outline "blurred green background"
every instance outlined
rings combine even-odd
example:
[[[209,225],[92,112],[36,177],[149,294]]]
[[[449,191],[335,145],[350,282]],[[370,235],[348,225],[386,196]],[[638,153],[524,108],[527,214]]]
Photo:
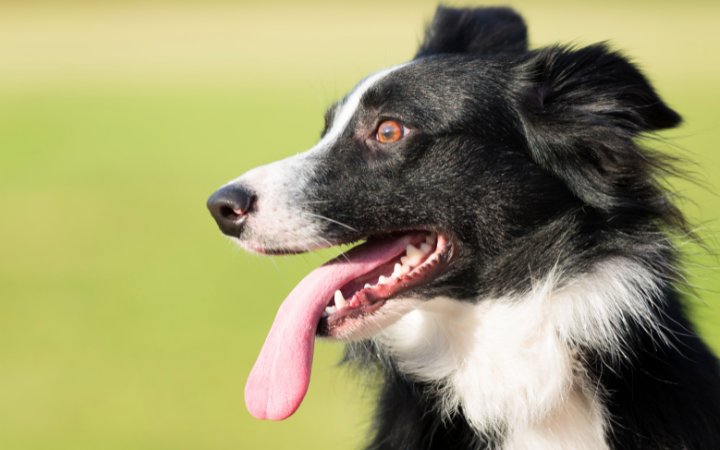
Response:
[[[434,9],[434,2],[227,2],[195,1],[0,2],[0,445],[1,449],[246,449],[359,448],[369,421],[370,392],[350,372],[336,367],[340,347],[326,342],[319,345],[310,392],[299,413],[283,423],[254,421],[245,410],[241,391],[280,301],[301,277],[331,254],[266,259],[242,253],[221,236],[204,208],[205,199],[216,187],[252,167],[311,147],[321,128],[324,108],[369,72],[410,58]],[[559,42],[589,43],[606,40],[629,53],[647,72],[667,101],[687,118],[685,127],[662,135],[670,139],[662,148],[695,160],[694,171],[706,187],[676,181],[677,190],[693,201],[682,204],[715,251],[720,199],[710,192],[720,192],[720,113],[720,2],[549,1],[508,1],[526,16],[533,46]],[[698,287],[692,311],[708,340],[720,350],[720,281],[714,257],[688,245],[690,282]]]

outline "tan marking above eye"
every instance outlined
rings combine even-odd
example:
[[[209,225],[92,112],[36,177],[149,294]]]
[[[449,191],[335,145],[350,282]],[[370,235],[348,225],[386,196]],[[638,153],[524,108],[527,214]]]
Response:
[[[405,129],[402,124],[395,120],[385,120],[379,124],[376,135],[376,139],[378,142],[383,144],[396,142],[403,138],[405,134]]]

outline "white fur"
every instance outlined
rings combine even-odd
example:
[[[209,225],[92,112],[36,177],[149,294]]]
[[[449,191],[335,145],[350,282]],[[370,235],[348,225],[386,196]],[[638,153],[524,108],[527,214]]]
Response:
[[[574,350],[578,343],[622,355],[625,317],[631,317],[650,327],[654,322],[650,296],[657,288],[655,279],[649,271],[633,261],[615,257],[597,265],[591,272],[560,283],[561,276],[554,271],[526,294],[505,298],[486,298],[474,303],[442,298],[417,303],[417,307],[375,337],[377,342],[388,349],[404,372],[417,380],[435,383],[443,393],[445,414],[452,415],[460,408],[471,425],[480,432],[504,429],[506,436],[504,450],[580,449],[599,450],[608,448],[603,438],[606,420],[600,391],[588,384]]]
[[[252,190],[257,197],[251,214],[246,219],[243,240],[238,242],[250,251],[260,248],[282,248],[306,251],[325,246],[322,241],[318,241],[316,237],[320,235],[320,223],[305,212],[305,208],[293,196],[302,190],[312,175],[312,165],[308,161],[312,156],[308,153],[304,153],[253,169],[229,184],[237,183]]]
[[[252,190],[257,197],[254,206],[253,214],[247,217],[243,241],[237,241],[247,249],[252,251],[262,248],[283,248],[287,250],[307,251],[328,246],[326,241],[319,238],[322,222],[334,220],[309,214],[300,199],[305,198],[304,191],[315,170],[315,160],[332,147],[343,134],[355,114],[363,96],[366,92],[389,74],[403,66],[399,65],[379,72],[370,76],[360,83],[337,109],[332,125],[326,134],[314,147],[300,154],[253,169],[225,185],[241,185]]]
[[[359,105],[364,94],[381,80],[393,72],[407,65],[407,63],[385,69],[369,76],[359,83],[357,87],[348,95],[346,99],[338,108],[335,112],[335,116],[331,127],[323,137],[311,151],[315,149],[320,149],[329,148],[344,132],[355,113]]]

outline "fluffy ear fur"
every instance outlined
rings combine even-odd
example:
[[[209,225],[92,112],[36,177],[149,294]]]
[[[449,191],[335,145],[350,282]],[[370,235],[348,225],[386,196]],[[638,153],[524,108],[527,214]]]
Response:
[[[416,58],[443,53],[468,53],[489,54],[503,52],[518,52],[527,50],[527,31],[523,19],[510,8],[471,8],[461,9],[439,6],[431,23],[427,29],[424,40],[416,54]]]
[[[621,55],[608,49],[605,45],[595,45],[577,50],[559,47],[551,47],[529,54],[519,66],[518,86],[513,89],[518,93],[518,108],[526,133],[531,154],[536,162],[562,179],[576,195],[588,205],[609,213],[617,212],[620,207],[639,211],[661,207],[667,200],[658,197],[651,173],[660,164],[633,143],[634,138],[644,132],[673,127],[680,123],[681,117],[665,104],[637,68]]]

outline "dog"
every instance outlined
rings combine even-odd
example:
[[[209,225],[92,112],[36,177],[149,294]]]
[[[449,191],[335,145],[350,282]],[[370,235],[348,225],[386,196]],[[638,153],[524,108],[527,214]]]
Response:
[[[720,449],[720,370],[716,358],[694,330],[684,311],[679,257],[674,238],[692,236],[689,227],[661,180],[674,169],[671,160],[637,143],[640,136],[679,125],[682,118],[661,99],[641,72],[626,57],[602,44],[583,47],[554,46],[528,50],[526,25],[516,12],[507,8],[438,8],[414,59],[366,77],[346,96],[328,109],[321,140],[307,152],[255,169],[226,184],[211,196],[207,205],[222,232],[249,251],[267,255],[295,254],[347,243],[360,244],[307,275],[282,304],[244,390],[249,411],[260,419],[284,420],[298,408],[308,387],[315,336],[346,342],[346,363],[382,376],[368,450],[425,449],[628,449],[703,450]]]

